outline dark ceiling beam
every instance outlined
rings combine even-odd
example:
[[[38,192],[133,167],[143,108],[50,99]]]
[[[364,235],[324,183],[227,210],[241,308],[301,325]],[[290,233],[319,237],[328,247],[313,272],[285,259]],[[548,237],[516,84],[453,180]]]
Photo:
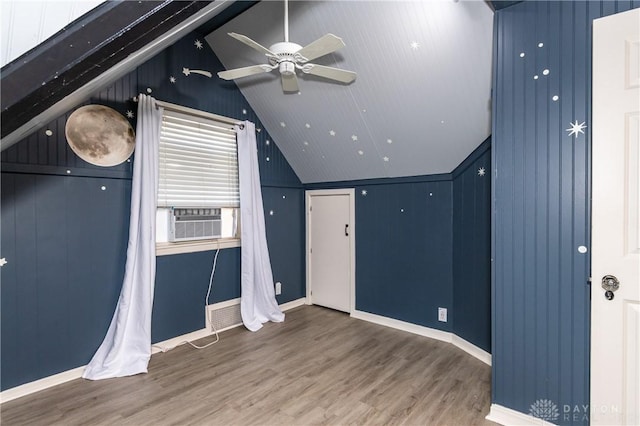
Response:
[[[498,0],[490,1],[488,0],[486,1],[494,11],[500,10],[518,3],[520,3],[524,0],[514,1],[502,0]]]
[[[183,22],[209,6],[212,1],[183,1],[166,0],[162,1],[108,1],[77,20],[40,45],[3,67],[1,71],[1,135],[3,139],[91,81]],[[3,142],[3,149],[8,145]]]

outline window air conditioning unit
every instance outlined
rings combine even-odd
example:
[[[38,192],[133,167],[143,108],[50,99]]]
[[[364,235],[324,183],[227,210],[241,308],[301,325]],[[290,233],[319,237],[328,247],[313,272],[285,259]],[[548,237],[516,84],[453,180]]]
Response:
[[[173,208],[171,211],[168,241],[173,242],[206,239],[220,238],[221,234],[221,208]]]

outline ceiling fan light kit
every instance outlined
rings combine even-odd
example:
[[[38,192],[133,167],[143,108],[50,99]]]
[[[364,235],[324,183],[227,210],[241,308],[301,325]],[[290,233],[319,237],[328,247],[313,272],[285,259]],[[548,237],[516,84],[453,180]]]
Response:
[[[298,44],[289,41],[288,14],[288,1],[285,0],[285,41],[273,44],[268,49],[243,34],[227,33],[232,37],[261,53],[267,57],[269,64],[256,65],[219,72],[218,77],[227,80],[233,80],[278,69],[281,75],[283,92],[299,92],[296,70],[312,75],[347,84],[353,82],[357,76],[355,72],[309,63],[313,59],[332,53],[345,46],[341,38],[329,33],[325,35],[304,47]]]

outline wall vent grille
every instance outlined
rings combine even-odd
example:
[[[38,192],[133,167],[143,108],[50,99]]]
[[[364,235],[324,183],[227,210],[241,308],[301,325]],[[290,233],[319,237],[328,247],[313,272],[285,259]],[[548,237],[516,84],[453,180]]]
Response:
[[[239,302],[236,304],[218,308],[214,305],[209,305],[211,321],[216,330],[220,331],[221,330],[240,325],[242,321]]]

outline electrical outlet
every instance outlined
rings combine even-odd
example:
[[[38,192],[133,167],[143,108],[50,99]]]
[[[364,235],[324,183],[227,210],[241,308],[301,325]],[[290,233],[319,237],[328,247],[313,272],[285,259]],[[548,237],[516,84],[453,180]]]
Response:
[[[280,282],[276,282],[275,285],[275,293],[276,295],[280,295],[282,292],[282,283]]]
[[[438,320],[442,322],[447,322],[447,308],[443,308],[439,307],[438,310]]]

